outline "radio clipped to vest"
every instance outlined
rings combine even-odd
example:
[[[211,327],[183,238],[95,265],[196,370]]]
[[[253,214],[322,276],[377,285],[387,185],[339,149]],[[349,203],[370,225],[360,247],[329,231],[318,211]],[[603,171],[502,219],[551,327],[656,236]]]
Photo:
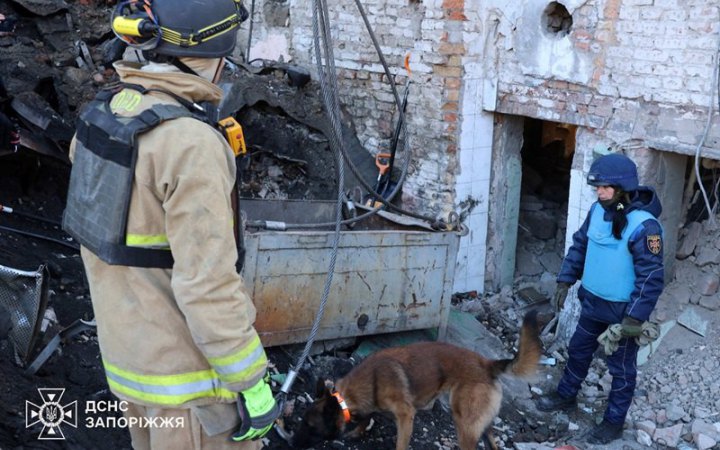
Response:
[[[234,117],[230,116],[223,119],[218,122],[218,127],[223,133],[233,151],[234,155],[242,157],[246,155],[247,151],[243,131],[241,126]]]

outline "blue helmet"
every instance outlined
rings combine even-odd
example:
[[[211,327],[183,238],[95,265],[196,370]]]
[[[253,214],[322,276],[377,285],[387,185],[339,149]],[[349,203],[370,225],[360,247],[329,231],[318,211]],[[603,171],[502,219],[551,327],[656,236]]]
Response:
[[[616,186],[626,192],[636,190],[639,184],[636,164],[626,156],[621,154],[609,154],[601,157],[594,161],[587,176],[587,181],[589,185],[598,186]]]

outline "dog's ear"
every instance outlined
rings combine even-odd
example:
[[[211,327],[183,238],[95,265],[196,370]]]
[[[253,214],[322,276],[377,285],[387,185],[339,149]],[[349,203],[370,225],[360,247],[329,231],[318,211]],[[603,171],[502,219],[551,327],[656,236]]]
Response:
[[[318,378],[316,383],[315,400],[318,400],[330,394],[330,390],[328,386],[328,381],[321,378]]]
[[[316,379],[316,384],[314,398],[316,400],[322,397],[324,393],[325,387],[324,380],[320,378]]]
[[[344,423],[341,409],[337,401],[332,397],[330,389],[326,385],[326,381],[319,378],[316,382],[316,392],[314,400],[307,408],[303,415],[303,419],[299,427],[294,434],[292,441],[292,445],[297,448],[308,448],[322,440],[330,440],[337,439],[341,434],[344,427]]]

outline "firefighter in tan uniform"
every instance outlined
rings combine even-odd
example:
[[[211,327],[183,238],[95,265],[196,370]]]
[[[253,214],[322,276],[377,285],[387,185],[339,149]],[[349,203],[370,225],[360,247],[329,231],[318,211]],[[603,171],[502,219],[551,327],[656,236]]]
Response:
[[[239,0],[156,0],[120,2],[112,18],[113,31],[142,52],[148,63],[117,62],[115,66],[123,84],[114,91],[104,91],[82,112],[71,148],[73,166],[63,227],[82,244],[82,258],[88,275],[102,358],[111,392],[129,404],[126,413],[134,449],[257,449],[279,413],[266,378],[267,358],[254,326],[255,308],[235,267],[238,257],[234,234],[237,221],[230,201],[235,181],[235,159],[232,149],[215,127],[212,111],[217,108],[223,91],[214,84],[235,44],[237,29],[248,14]]]

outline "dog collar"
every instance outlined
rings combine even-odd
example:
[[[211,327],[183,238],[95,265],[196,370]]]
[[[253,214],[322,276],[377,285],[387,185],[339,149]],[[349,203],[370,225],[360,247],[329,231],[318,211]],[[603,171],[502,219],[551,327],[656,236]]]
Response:
[[[343,413],[343,417],[346,423],[349,423],[351,419],[351,415],[347,405],[344,399],[340,394],[340,393],[336,391],[331,394],[331,395],[336,398],[337,401],[341,408]]]

